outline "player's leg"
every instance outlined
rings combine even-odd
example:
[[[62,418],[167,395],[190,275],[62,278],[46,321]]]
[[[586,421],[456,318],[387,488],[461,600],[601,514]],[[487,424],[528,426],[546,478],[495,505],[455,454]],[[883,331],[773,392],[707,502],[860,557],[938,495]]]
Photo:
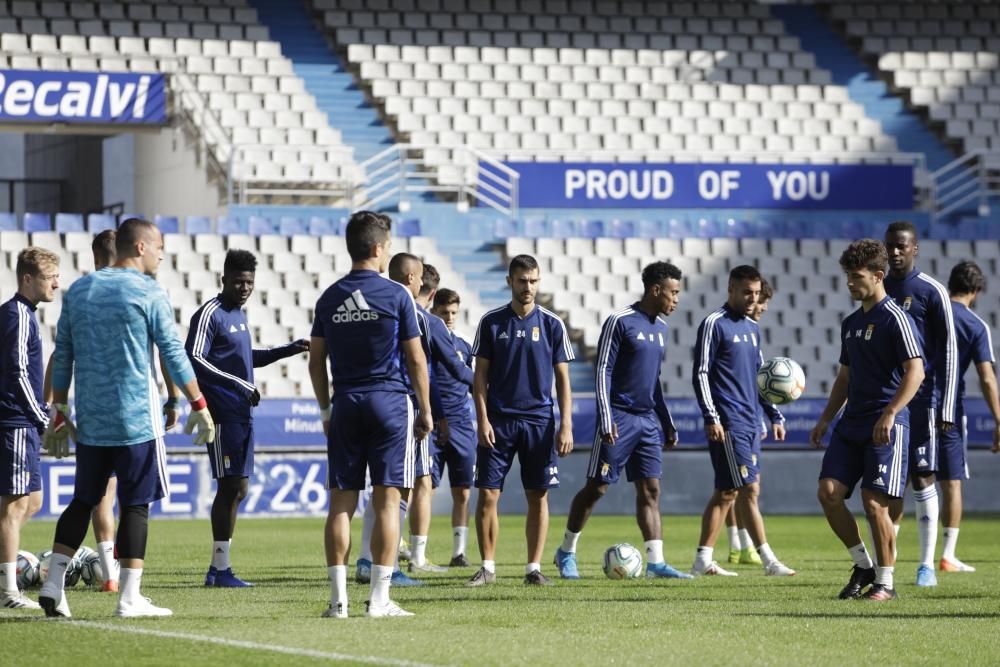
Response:
[[[616,482],[619,477],[623,459],[619,454],[618,442],[613,447],[603,443],[599,433],[597,434],[592,447],[586,482],[572,500],[562,543],[555,553],[554,562],[562,579],[576,579],[580,578],[576,557],[577,542],[594,506],[605,494],[610,484]],[[628,436],[620,433],[619,441],[624,447],[632,444]],[[628,428],[623,421],[623,431]]]
[[[452,556],[448,566],[455,567],[469,567],[469,562],[466,555],[468,534],[468,508],[472,490],[467,486],[450,488],[452,499],[452,511],[451,515],[453,542]]]
[[[893,426],[888,445],[875,446],[869,440],[863,449],[864,455],[864,471],[862,481],[862,500],[871,533],[873,537],[873,549],[877,557],[875,581],[871,587],[864,595],[865,599],[880,601],[896,598],[893,579],[896,553],[896,533],[891,519],[890,508],[893,498],[901,498],[905,489],[908,466],[909,444],[909,427],[898,423]]]
[[[966,434],[967,424],[966,417],[960,413],[956,427],[941,433],[940,442],[938,480],[941,487],[942,497],[941,521],[943,526],[943,550],[938,569],[950,572],[974,572],[975,568],[962,562],[955,554],[963,509],[962,496],[962,482],[968,478],[968,469],[966,459]]]
[[[31,514],[32,494],[40,492],[40,487],[32,489],[32,472],[37,470],[40,464],[34,461],[39,458],[37,450],[32,444],[37,438],[37,431],[33,428],[1,428],[0,433],[0,587],[0,607],[38,609],[39,605],[19,592],[17,581],[16,566],[21,527],[26,523]]]
[[[548,491],[559,487],[558,468],[558,458],[555,447],[555,420],[552,416],[545,423],[533,423],[523,422],[519,424],[516,447],[521,470],[521,480],[525,493],[528,507],[527,511],[525,532],[527,548],[524,583],[530,585],[551,585],[550,581],[542,574],[541,563],[549,522]]]
[[[937,430],[935,419],[935,410],[925,404],[916,405],[910,404],[910,432],[909,471],[914,497],[914,506],[919,548],[919,562],[917,570],[916,582],[918,586],[933,586],[937,584],[934,566],[939,516],[939,504],[935,473],[938,468],[938,453]]]
[[[117,494],[117,478],[113,475],[108,481],[105,494],[92,512],[92,524],[102,571],[102,582],[101,590],[105,592],[119,592],[119,565],[115,552],[115,526],[114,505]]]
[[[350,550],[350,524],[357,502],[358,491],[354,490],[332,488],[330,492],[329,506],[324,531],[324,544],[327,568],[331,583],[331,600],[328,609],[323,613],[323,617],[344,618],[348,617],[347,572],[347,566]]]
[[[762,516],[759,510],[759,482],[755,481],[740,488],[735,504],[738,516],[742,517],[753,543],[759,545],[756,549],[766,574],[772,576],[793,576],[795,572],[780,562],[775,556],[768,542]]]
[[[548,489],[525,489],[525,493],[528,507],[527,511],[525,532],[527,547],[527,560],[525,574],[525,583],[532,584],[548,584],[548,580],[541,573],[541,561],[544,549],[545,538],[547,534],[549,522]]]
[[[238,578],[232,571],[231,555],[231,545],[240,504],[246,498],[249,488],[249,476],[253,474],[254,456],[254,440],[252,424],[230,423],[216,424],[216,438],[208,448],[213,476],[218,484],[210,515],[213,542],[211,560],[205,579],[205,586],[228,587],[247,587],[253,585]]]
[[[438,453],[442,464],[437,468],[440,477],[446,463],[452,498],[452,518],[453,548],[450,566],[469,567],[467,552],[469,502],[471,497],[471,488],[475,480],[476,450],[476,436],[474,423],[468,418],[449,418],[450,436],[448,446]]]
[[[730,550],[728,561],[731,564],[738,564],[742,547],[740,538],[738,520],[736,512],[735,502],[730,508],[726,515],[725,521]]]
[[[866,515],[873,537],[873,546],[878,559],[875,580],[871,588],[864,596],[867,599],[878,601],[891,599],[896,597],[893,578],[895,561],[895,531],[889,513],[889,498],[884,494],[863,487],[862,498]]]
[[[371,502],[371,498],[373,491],[369,474],[366,468],[365,488],[359,495],[359,508],[362,502],[365,507],[361,510],[362,518],[362,527],[358,558],[356,562],[355,579],[357,583],[370,583],[370,576],[372,560],[371,547],[371,537],[374,526],[374,507]]]
[[[493,448],[477,447],[475,484],[478,490],[475,518],[477,536],[482,565],[467,583],[468,586],[478,586],[496,582],[496,568],[495,553],[499,532],[498,502],[515,455],[514,440],[516,436],[517,425],[515,421],[491,415],[490,419],[494,429],[495,439]]]
[[[436,486],[433,473],[433,457],[430,448],[430,435],[418,443],[418,463],[417,478],[413,490],[410,508],[410,542],[411,556],[409,568],[411,572],[446,572],[447,568],[435,565],[427,560],[426,553],[431,518],[433,493]]]
[[[714,489],[703,513],[698,547],[691,571],[694,576],[711,575],[736,576],[736,574],[725,570],[713,559],[715,541],[726,516],[736,499],[739,489],[744,483],[736,450],[733,446],[730,435],[727,431],[723,442],[709,442],[709,450],[714,472]]]

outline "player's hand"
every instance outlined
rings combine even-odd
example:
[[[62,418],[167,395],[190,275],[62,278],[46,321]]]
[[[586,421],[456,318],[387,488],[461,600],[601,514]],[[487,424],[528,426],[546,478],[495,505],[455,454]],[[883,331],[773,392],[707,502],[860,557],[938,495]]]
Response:
[[[721,424],[709,424],[705,426],[705,431],[706,437],[709,442],[723,442],[725,438],[725,430]]]
[[[252,407],[258,407],[261,397],[259,390],[255,387],[248,397],[248,401]]]
[[[673,449],[678,445],[679,441],[677,430],[672,427],[668,427],[664,433],[664,438],[663,449]]]
[[[70,411],[65,403],[51,406],[49,423],[42,436],[42,447],[52,456],[56,458],[63,458],[69,455],[69,439],[76,441],[76,435],[75,426],[66,414]]]
[[[766,440],[768,433],[768,432],[765,426],[760,432],[760,436],[761,440]]]
[[[196,410],[193,408],[187,419],[184,430],[184,434],[191,434],[196,430],[193,440],[193,444],[200,446],[212,441],[215,439],[215,424],[206,406]]]
[[[895,421],[895,413],[887,409],[880,416],[873,429],[872,438],[875,446],[883,446],[888,444],[891,439],[891,434]]]
[[[422,411],[418,411],[414,424],[414,433],[415,437],[418,442],[426,438],[433,428],[433,423],[431,415]]]
[[[822,440],[829,426],[828,422],[823,420],[819,420],[810,433],[810,443],[814,449],[822,449],[823,445]]]
[[[611,432],[609,433],[602,433],[602,441],[606,444],[613,446],[618,438],[618,432],[617,425],[612,421]]]
[[[778,442],[784,441],[786,436],[786,430],[784,424],[780,422],[778,423],[772,424],[772,427],[774,436],[774,440]]]
[[[332,406],[328,406],[328,407],[320,409],[321,418],[324,436],[329,436],[329,431],[332,412]]]
[[[942,432],[950,432],[955,426],[953,422],[942,421],[940,427]]]
[[[292,342],[291,345],[295,350],[296,353],[305,353],[309,351],[310,347],[310,343],[309,339],[299,339]]]
[[[477,427],[478,445],[491,450],[495,444],[495,434],[491,424],[488,420],[484,420],[478,423]]]
[[[993,445],[991,451],[993,454],[1000,452],[1000,423],[994,428],[993,435]]]
[[[572,423],[563,421],[560,426],[559,432],[557,438],[557,452],[558,456],[563,457],[571,453],[574,447],[574,440],[572,430]]]
[[[165,417],[164,427],[165,431],[169,431],[175,427],[178,421],[179,415],[179,402],[177,398],[170,397],[164,404],[163,409],[163,414]]]
[[[450,428],[447,419],[442,418],[437,421],[435,427],[437,444],[440,446],[444,446],[448,444],[450,437]]]

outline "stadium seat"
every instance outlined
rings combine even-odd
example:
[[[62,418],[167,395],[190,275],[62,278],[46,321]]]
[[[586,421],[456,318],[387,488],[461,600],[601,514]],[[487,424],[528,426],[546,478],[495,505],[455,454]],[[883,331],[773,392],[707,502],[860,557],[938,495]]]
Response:
[[[308,223],[308,234],[315,236],[335,235],[339,233],[339,223],[326,217],[311,217]]]
[[[271,219],[257,216],[251,216],[246,226],[249,234],[253,236],[259,236],[267,234],[273,234],[277,231],[276,226]]]
[[[52,219],[50,215],[46,213],[34,213],[30,212],[24,214],[22,227],[24,231],[30,233],[48,231],[52,231]]]
[[[208,234],[212,232],[212,223],[210,218],[205,216],[188,216],[185,220],[185,233],[192,235]]]
[[[74,232],[80,232],[84,231],[84,220],[82,214],[57,213],[55,217],[55,230],[61,233]]]
[[[162,233],[179,233],[179,219],[175,216],[168,216],[156,215],[154,218],[154,222]]]
[[[500,240],[518,236],[518,224],[517,220],[508,218],[499,218],[494,221],[494,238]]]
[[[17,218],[16,214],[10,213],[0,213],[0,231],[15,231],[18,229]]]
[[[402,219],[397,226],[397,236],[404,238],[416,236],[420,236],[421,232],[420,219]]]
[[[108,214],[102,214],[92,213],[87,216],[87,231],[92,234],[96,234],[106,230],[114,230],[118,226],[114,215]]]
[[[278,233],[284,236],[302,235],[308,233],[308,225],[302,218],[287,216],[282,216],[279,221],[278,229]]]
[[[240,218],[221,216],[216,220],[216,231],[219,235],[226,236],[242,234],[247,234],[247,225]]]

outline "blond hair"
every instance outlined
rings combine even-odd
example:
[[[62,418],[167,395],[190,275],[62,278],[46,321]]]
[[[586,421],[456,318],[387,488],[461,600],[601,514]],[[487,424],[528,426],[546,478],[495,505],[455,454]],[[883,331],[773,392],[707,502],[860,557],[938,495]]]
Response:
[[[21,251],[18,255],[16,266],[16,274],[19,285],[25,275],[29,275],[36,276],[40,275],[44,267],[58,267],[60,260],[59,255],[49,250],[39,247],[29,246]]]

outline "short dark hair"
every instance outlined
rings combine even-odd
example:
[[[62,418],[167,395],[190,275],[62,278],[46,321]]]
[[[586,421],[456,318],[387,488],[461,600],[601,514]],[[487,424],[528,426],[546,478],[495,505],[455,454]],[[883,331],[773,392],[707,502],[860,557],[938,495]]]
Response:
[[[960,262],[952,268],[948,281],[948,287],[949,291],[952,295],[973,294],[986,290],[986,280],[984,275],[979,266],[974,262],[966,260]]]
[[[525,254],[519,254],[511,259],[509,266],[508,275],[512,276],[515,271],[528,271],[537,270],[539,267],[537,262],[533,256]]]
[[[729,283],[744,281],[760,281],[762,278],[760,272],[756,267],[749,265],[740,265],[735,267],[730,271],[729,278]]]
[[[140,241],[145,240],[150,232],[159,229],[152,223],[140,218],[129,218],[121,223],[117,229],[115,237],[116,257],[132,257],[135,244]]]
[[[761,291],[758,299],[758,303],[762,303],[770,300],[774,294],[774,290],[772,286],[766,278],[762,276],[761,279]]]
[[[914,239],[918,239],[918,233],[914,223],[907,221],[894,221],[887,226],[886,235],[903,232],[907,232],[913,235]]]
[[[245,272],[256,272],[257,260],[253,253],[249,251],[240,249],[230,249],[226,255],[224,263],[224,275]]]
[[[403,267],[413,262],[421,263],[420,258],[412,254],[404,252],[401,252],[394,255],[389,262],[388,271],[390,278],[397,281],[402,278],[406,272]]]
[[[888,254],[884,244],[880,241],[873,239],[862,239],[853,242],[846,248],[840,257],[839,261],[841,268],[845,271],[852,271],[860,269],[866,269],[873,272],[878,271],[886,272],[888,265]]]
[[[116,249],[116,231],[108,229],[102,231],[96,235],[92,242],[91,246],[95,265],[110,265],[115,263],[117,254]]]
[[[388,238],[391,231],[391,219],[386,215],[370,211],[364,210],[356,212],[351,216],[346,228],[345,235],[347,248],[352,261],[362,261],[370,258],[372,247],[384,243]]]
[[[420,295],[426,295],[437,289],[440,283],[440,275],[436,268],[432,265],[424,263],[423,267],[422,280],[422,285],[420,291]]]
[[[673,279],[678,281],[682,281],[682,273],[680,269],[669,262],[657,261],[645,266],[641,274],[644,287],[647,291],[652,287],[668,279]]]
[[[436,293],[433,300],[433,307],[436,308],[453,304],[460,304],[461,300],[459,295],[456,291],[446,288],[440,288]]]

